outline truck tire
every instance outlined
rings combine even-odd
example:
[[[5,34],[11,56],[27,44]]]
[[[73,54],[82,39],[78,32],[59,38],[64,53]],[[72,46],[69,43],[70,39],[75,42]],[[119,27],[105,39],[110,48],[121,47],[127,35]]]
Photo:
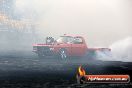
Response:
[[[68,59],[68,57],[66,49],[60,49],[59,54],[60,59],[64,60]]]

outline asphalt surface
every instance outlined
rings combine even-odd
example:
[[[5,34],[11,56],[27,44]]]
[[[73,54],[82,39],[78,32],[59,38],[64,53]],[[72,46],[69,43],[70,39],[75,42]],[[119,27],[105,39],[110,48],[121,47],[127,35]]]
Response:
[[[112,61],[103,61],[95,60],[93,61],[86,58],[81,58],[75,59],[77,58],[72,58],[72,60],[61,60],[57,58],[55,58],[39,59],[35,54],[27,52],[20,52],[14,51],[16,52],[4,53],[0,53],[0,88],[63,88],[61,87],[68,88],[76,88],[74,87],[81,88],[88,88],[86,87],[93,88],[119,88],[132,88],[132,84],[131,83],[125,84],[90,84],[80,85],[76,83],[76,76],[77,70],[80,65],[82,65],[84,69],[85,69],[87,74],[129,74],[131,78],[132,74],[132,62],[128,62]]]

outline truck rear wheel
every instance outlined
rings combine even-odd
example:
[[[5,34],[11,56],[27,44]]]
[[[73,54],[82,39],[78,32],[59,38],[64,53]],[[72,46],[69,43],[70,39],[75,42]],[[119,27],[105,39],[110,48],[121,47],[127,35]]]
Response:
[[[64,49],[60,49],[59,53],[59,57],[63,60],[66,60],[68,58],[67,51]]]

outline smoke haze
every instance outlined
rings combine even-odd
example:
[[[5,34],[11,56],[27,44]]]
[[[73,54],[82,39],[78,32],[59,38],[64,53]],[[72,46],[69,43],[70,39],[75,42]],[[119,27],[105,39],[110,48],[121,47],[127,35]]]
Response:
[[[34,21],[39,23],[39,26],[37,28],[43,36],[51,35],[56,36],[64,34],[77,34],[84,35],[90,47],[97,46],[105,46],[107,47],[112,43],[117,40],[122,39],[128,36],[128,35],[132,35],[131,33],[132,23],[132,4],[131,0],[82,0],[47,0],[31,0],[16,0],[16,4],[15,4],[17,12],[22,14],[26,17],[33,17]],[[34,16],[29,16],[32,15]]]
[[[115,60],[124,61],[132,61],[132,37],[127,37],[126,39],[120,40],[112,44],[110,47],[112,49],[112,53],[114,57],[115,55],[115,58],[118,58]]]
[[[115,42],[111,45],[109,46],[111,49],[111,53],[110,54],[108,53],[105,54],[101,52],[97,52],[97,54],[98,58],[96,58],[101,60],[108,61],[119,61],[128,62],[132,62],[132,37],[127,37],[127,38],[120,40],[119,40]]]
[[[22,46],[16,46],[16,44],[14,45],[14,42],[18,42],[22,45],[23,41],[28,47],[32,47],[31,44],[34,43],[43,42],[45,37],[48,36],[58,37],[59,35],[66,34],[76,34],[83,35],[85,38],[89,47],[101,47],[99,46],[105,47],[109,47],[109,45],[111,45],[112,53],[118,57],[126,57],[130,58],[131,50],[131,37],[127,38],[128,39],[122,40],[120,40],[126,38],[128,36],[132,36],[132,1],[130,0],[38,0],[14,0],[12,6],[14,15],[20,20],[18,21],[23,21],[27,20],[34,24],[35,24],[35,33],[38,33],[38,35],[30,35],[30,38],[29,37],[25,37],[30,39],[26,40],[22,39],[24,35],[18,33],[12,34],[10,35],[15,37],[11,38],[13,39],[7,38],[4,40],[5,36],[1,39],[8,45],[8,47],[6,46],[4,47],[8,48],[13,45],[9,45],[10,41],[13,43],[14,47],[12,48],[19,48]],[[38,38],[37,39],[33,41],[34,37]],[[13,21],[19,23],[21,23],[14,20]],[[4,15],[8,17],[8,14]],[[10,18],[9,22],[13,20],[11,20]],[[28,33],[26,36],[29,35]],[[118,41],[115,43],[113,42]],[[20,38],[17,37],[19,36]]]

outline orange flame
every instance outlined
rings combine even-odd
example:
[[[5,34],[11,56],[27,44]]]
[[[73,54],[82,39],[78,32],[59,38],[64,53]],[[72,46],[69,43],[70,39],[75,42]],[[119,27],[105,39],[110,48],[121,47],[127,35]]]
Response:
[[[84,76],[86,73],[84,69],[81,67],[83,66],[79,66],[78,71],[78,72],[80,76]]]

